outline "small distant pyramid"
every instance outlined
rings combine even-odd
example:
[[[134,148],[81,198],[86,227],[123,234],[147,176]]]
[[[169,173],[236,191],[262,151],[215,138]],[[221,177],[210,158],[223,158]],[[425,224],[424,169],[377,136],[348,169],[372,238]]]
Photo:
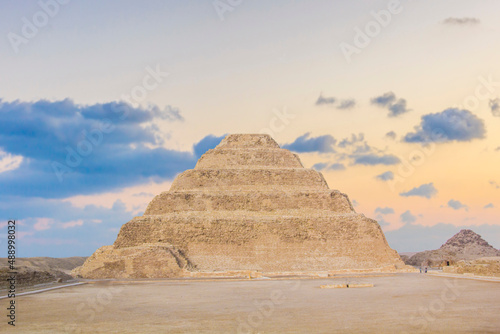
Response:
[[[490,249],[493,252],[499,252],[493,247],[478,234],[473,231],[469,229],[463,229],[456,234],[440,247],[440,249],[457,249],[455,248],[461,249],[473,246],[477,246],[479,248],[484,248],[484,250]]]
[[[435,267],[452,264],[462,260],[472,260],[484,257],[491,257],[500,256],[500,250],[498,250],[493,247],[478,234],[469,229],[462,229],[462,230],[449,239],[437,250],[426,251],[415,254],[406,261],[407,264],[419,266],[431,266]]]
[[[121,278],[190,276],[193,272],[241,271],[248,270],[279,273],[290,272],[344,270],[393,270],[405,267],[397,253],[389,247],[381,228],[377,222],[355,212],[347,195],[329,188],[321,173],[304,168],[297,155],[280,147],[270,136],[261,134],[228,135],[217,147],[202,155],[194,169],[185,171],[177,176],[169,190],[158,195],[151,201],[142,217],[136,217],[122,226],[114,245],[99,248],[75,273],[86,278]]]

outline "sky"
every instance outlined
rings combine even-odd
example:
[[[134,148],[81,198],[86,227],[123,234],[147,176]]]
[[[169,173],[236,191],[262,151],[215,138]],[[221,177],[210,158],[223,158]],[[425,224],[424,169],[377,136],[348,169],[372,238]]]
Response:
[[[0,2],[0,168],[0,247],[7,242],[7,220],[17,219],[18,256],[89,256],[99,247],[113,243],[121,226],[135,216],[140,216],[155,195],[168,190],[176,175],[195,166],[197,159],[229,133],[268,133],[283,147],[298,153],[305,167],[321,171],[330,187],[347,194],[358,212],[379,222],[391,247],[402,253],[438,248],[462,228],[471,228],[496,248],[500,248],[500,54],[500,2],[492,0],[435,0],[375,1],[235,0],[137,1],[19,0]]]

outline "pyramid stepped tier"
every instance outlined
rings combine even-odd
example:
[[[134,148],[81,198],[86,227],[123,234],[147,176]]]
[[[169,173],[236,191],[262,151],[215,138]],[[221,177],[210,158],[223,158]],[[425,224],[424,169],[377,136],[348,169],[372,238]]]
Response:
[[[320,173],[314,170],[301,168],[302,169],[295,168],[293,169],[222,169],[218,170],[214,169],[195,169],[186,171],[177,176],[171,187],[170,191],[199,190],[219,191],[238,190],[252,190],[277,189],[279,188],[291,190],[296,189],[305,189],[328,190],[328,186]]]
[[[302,164],[297,156],[288,150],[276,148],[267,149],[257,148],[244,148],[240,149],[234,148],[223,148],[210,150],[201,157],[194,169],[257,169],[261,168],[274,169],[278,168],[282,169],[287,168],[303,168]]]
[[[281,149],[273,139],[266,135],[235,135],[224,138],[217,148],[205,153],[199,160],[195,169],[248,169],[255,168],[259,169],[290,168],[304,168],[297,155],[285,149]]]
[[[137,217],[123,225],[114,244],[100,248],[77,272],[85,278],[124,277],[164,277],[189,276],[194,271],[202,274],[217,271],[259,270],[265,272],[292,272],[342,270],[378,270],[382,268],[403,268],[404,264],[395,251],[390,248],[378,223],[355,212],[347,196],[336,190],[330,190],[322,174],[314,170],[304,168],[297,155],[280,147],[269,135],[228,135],[219,145],[202,156],[194,169],[185,171],[177,176],[169,191],[161,193],[152,200],[142,217]],[[139,265],[144,256],[148,257],[147,265]]]
[[[188,213],[160,216],[138,217],[123,226],[114,245],[114,249],[125,249],[151,243],[162,243],[171,244],[182,250],[195,268],[202,271],[242,270],[279,271],[336,270],[348,268],[352,269],[375,268],[399,264],[399,257],[394,250],[390,249],[377,222],[358,214],[318,215],[300,216],[297,211],[288,216],[271,216],[229,212],[221,212],[215,216],[209,213],[200,214],[199,212]]]
[[[273,148],[280,148],[276,141],[268,135],[264,134],[235,134],[226,136],[217,147],[216,149],[231,148],[243,149],[248,148],[264,148],[268,149]]]
[[[296,209],[300,207],[303,210],[324,210],[333,211],[341,213],[348,213],[354,211],[346,195],[334,190],[322,190],[318,191],[263,191],[259,192],[241,191],[221,191],[213,193],[196,191],[186,192],[165,192],[155,197],[146,210],[144,215],[160,215],[174,212],[191,211],[238,211],[236,210],[270,212]]]

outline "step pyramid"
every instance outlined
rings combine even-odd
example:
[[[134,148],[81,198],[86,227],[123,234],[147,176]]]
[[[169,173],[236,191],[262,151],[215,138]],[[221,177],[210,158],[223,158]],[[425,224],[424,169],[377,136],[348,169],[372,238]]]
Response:
[[[372,269],[404,267],[403,263],[396,252],[390,248],[378,223],[356,212],[347,196],[337,190],[330,190],[321,173],[304,167],[296,154],[281,148],[270,136],[259,134],[235,134],[226,136],[217,147],[206,152],[199,160],[194,169],[185,171],[176,177],[169,191],[164,192],[155,197],[148,206],[143,216],[135,218],[123,225],[114,244],[100,248],[76,272],[84,278],[134,277],[163,277],[184,276],[193,272],[223,272],[247,270],[265,272],[299,272]]]

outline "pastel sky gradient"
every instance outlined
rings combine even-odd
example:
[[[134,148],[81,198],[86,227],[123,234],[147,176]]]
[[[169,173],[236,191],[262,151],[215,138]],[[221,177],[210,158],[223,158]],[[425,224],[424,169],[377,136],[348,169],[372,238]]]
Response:
[[[495,247],[500,248],[500,25],[500,2],[492,0],[320,1],[290,0],[120,1],[21,0],[0,2],[0,173],[0,246],[5,243],[5,225],[10,217],[19,220],[20,256],[89,256],[96,248],[113,242],[122,224],[144,211],[147,204],[156,194],[168,190],[174,176],[193,166],[202,153],[215,146],[226,133],[270,133],[280,145],[298,153],[305,167],[321,170],[331,188],[345,192],[356,205],[355,210],[379,221],[391,246],[402,253],[437,248],[462,228],[472,228]],[[72,166],[67,166],[68,149],[77,151],[92,132],[96,136],[89,153]],[[54,162],[69,168],[58,174],[54,172]]]

